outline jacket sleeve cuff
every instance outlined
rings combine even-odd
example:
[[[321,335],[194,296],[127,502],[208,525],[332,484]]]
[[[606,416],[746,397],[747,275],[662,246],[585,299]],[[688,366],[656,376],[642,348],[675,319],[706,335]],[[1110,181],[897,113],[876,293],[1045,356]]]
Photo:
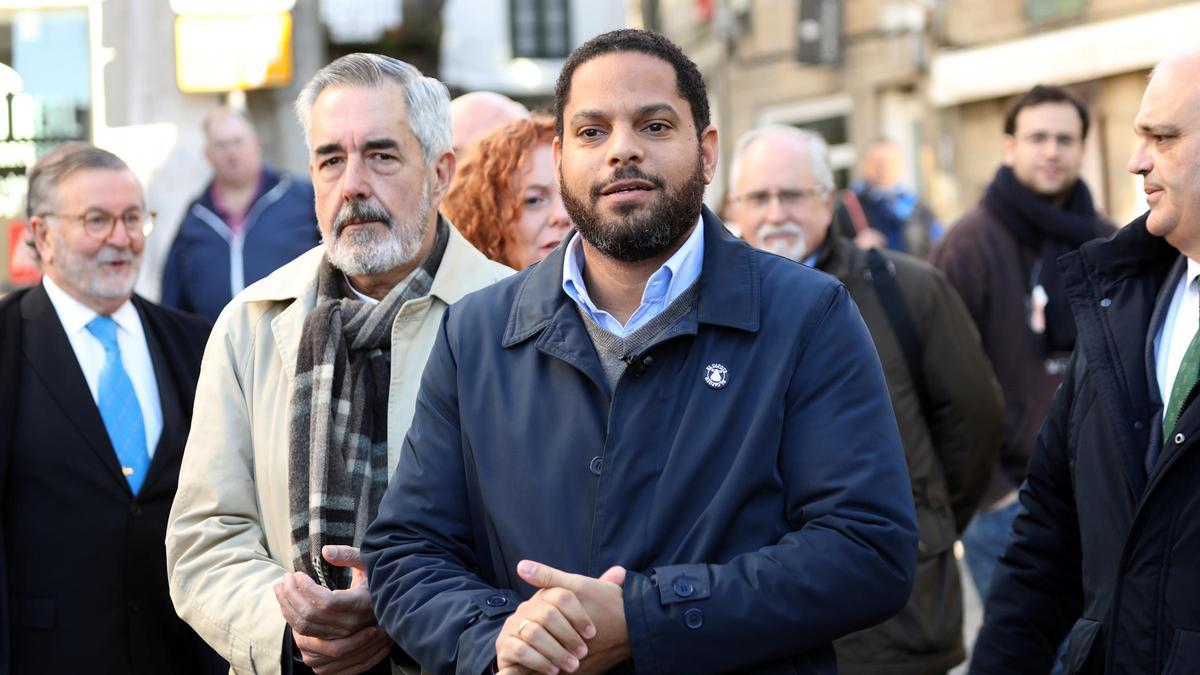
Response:
[[[476,594],[470,598],[482,615],[476,624],[463,633],[459,645],[459,651],[462,656],[463,662],[458,670],[461,673],[486,674],[497,672],[495,642],[506,618],[513,612],[522,601],[520,596],[514,591],[506,589],[490,589]]]
[[[631,572],[627,574],[624,591],[627,629],[635,667],[638,673],[666,672],[664,668],[674,669],[684,664],[703,660],[695,651],[696,644],[704,639],[705,625],[704,606],[711,593],[711,579],[708,564],[687,564],[656,567],[649,576]]]

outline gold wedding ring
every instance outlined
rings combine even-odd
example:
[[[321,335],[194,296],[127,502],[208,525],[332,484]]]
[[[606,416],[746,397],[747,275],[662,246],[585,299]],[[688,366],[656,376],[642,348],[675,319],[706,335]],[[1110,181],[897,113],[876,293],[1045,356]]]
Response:
[[[524,641],[525,639],[522,633],[523,629],[530,623],[530,619],[524,619],[519,625],[515,633],[518,638]]]

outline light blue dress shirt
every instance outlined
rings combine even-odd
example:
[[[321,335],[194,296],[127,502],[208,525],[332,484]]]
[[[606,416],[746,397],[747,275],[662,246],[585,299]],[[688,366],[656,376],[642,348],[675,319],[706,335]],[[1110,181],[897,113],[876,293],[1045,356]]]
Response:
[[[702,269],[704,242],[703,222],[701,218],[685,242],[647,281],[640,304],[624,326],[614,316],[596,306],[588,294],[583,277],[584,259],[581,236],[577,235],[570,240],[565,251],[563,274],[563,290],[597,325],[614,334],[623,337],[635,331],[659,314],[693,284],[699,277]]]

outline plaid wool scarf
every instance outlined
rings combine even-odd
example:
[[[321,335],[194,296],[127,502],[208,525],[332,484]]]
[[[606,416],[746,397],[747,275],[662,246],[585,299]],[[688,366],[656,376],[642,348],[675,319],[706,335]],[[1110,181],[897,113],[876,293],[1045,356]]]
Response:
[[[375,305],[359,300],[343,273],[323,258],[318,271],[316,306],[304,321],[299,347],[289,429],[289,490],[294,566],[330,590],[349,588],[352,570],[329,565],[321,555],[323,545],[360,545],[369,523],[374,519],[388,481],[387,430],[391,335],[394,320],[405,302],[428,295],[448,242],[448,226],[439,216],[434,246],[428,258]]]

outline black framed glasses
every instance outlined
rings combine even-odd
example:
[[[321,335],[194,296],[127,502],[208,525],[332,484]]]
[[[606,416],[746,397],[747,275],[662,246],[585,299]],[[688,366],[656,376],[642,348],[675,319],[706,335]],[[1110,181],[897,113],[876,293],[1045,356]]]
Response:
[[[108,238],[114,230],[118,219],[122,222],[130,238],[137,239],[144,239],[152,232],[157,214],[153,211],[145,211],[138,209],[132,209],[118,215],[99,210],[90,210],[82,214],[44,213],[40,217],[52,217],[74,221],[80,224],[88,235],[98,240],[103,240]]]

